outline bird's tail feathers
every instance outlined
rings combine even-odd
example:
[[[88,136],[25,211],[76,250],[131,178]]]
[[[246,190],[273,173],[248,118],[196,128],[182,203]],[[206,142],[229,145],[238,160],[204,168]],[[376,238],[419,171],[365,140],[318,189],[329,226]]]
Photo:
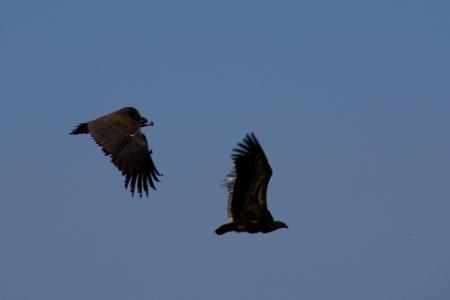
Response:
[[[221,235],[228,232],[233,231],[237,231],[237,224],[233,222],[232,223],[228,223],[220,226],[220,227],[215,230],[215,232],[217,235]]]
[[[74,128],[70,134],[72,135],[81,134],[85,134],[89,133],[89,132],[88,128],[87,123],[80,123],[79,125]]]

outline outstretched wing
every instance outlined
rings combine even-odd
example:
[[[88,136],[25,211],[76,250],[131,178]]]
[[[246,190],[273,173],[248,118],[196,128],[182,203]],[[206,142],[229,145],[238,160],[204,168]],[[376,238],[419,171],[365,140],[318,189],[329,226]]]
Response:
[[[261,146],[253,133],[246,135],[243,142],[239,143],[237,148],[233,150],[232,158],[235,165],[235,179],[229,183],[233,186],[229,190],[229,196],[231,196],[231,214],[236,221],[242,221],[243,219],[254,220],[273,219],[267,208],[266,194],[269,181],[272,174],[272,171],[264,152]]]
[[[130,122],[130,120],[117,115],[112,114],[97,119],[88,123],[88,128],[95,141],[102,149],[105,155],[110,155],[112,163],[120,170],[125,177],[125,188],[129,187],[133,196],[136,186],[140,197],[144,191],[148,197],[148,185],[155,190],[154,181],[159,181],[158,176],[161,175],[156,168],[151,156],[145,135],[141,134],[138,122]]]

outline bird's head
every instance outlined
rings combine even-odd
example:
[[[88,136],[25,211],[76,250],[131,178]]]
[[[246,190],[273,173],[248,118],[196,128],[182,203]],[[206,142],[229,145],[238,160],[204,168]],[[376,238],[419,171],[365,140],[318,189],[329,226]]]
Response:
[[[154,122],[143,117],[140,117],[139,122],[139,126],[142,127],[149,126],[153,126],[154,123],[152,123]]]
[[[264,225],[261,231],[264,233],[268,233],[279,229],[282,228],[288,228],[288,225],[281,221],[278,221],[276,220],[274,221]]]
[[[142,117],[139,113],[136,108],[132,107],[125,107],[118,111],[118,112],[131,119],[135,122],[138,122],[139,126],[139,127],[152,126],[153,126],[153,121],[149,120],[144,117]]]
[[[273,222],[274,230],[282,228],[288,228],[288,225],[281,221],[275,221]]]

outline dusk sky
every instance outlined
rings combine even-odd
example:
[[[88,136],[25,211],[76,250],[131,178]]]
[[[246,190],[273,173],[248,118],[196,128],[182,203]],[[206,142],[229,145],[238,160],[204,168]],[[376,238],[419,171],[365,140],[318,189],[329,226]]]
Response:
[[[0,1],[0,96],[2,105],[0,123],[2,135],[0,185],[0,300],[175,300],[179,299],[196,300],[450,300],[450,2],[446,1],[100,1]],[[255,132],[274,171],[268,191],[268,204],[273,216],[290,226],[268,234],[229,233],[217,237],[213,231],[226,221],[226,190],[220,184],[232,168],[231,151],[248,132]],[[164,176],[147,198],[132,197],[124,187],[122,176],[89,136],[69,136],[74,126],[126,106],[133,106],[156,125],[144,128],[156,165]]]

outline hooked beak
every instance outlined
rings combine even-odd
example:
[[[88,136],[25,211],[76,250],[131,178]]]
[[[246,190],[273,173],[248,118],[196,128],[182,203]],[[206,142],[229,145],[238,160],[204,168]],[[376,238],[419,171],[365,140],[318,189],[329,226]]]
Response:
[[[142,127],[149,126],[153,126],[154,124],[152,120],[148,120],[145,118],[141,118],[140,122],[140,126]]]

